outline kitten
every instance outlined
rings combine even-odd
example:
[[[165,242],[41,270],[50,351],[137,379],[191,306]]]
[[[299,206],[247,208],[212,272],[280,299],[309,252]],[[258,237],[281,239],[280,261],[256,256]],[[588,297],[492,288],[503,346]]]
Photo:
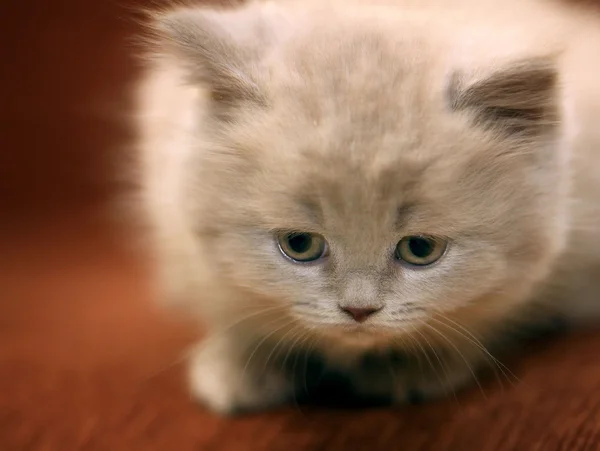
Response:
[[[153,15],[149,64],[139,92],[141,204],[148,224],[161,297],[204,321],[210,334],[190,358],[189,380],[192,394],[216,412],[228,413],[266,408],[287,402],[302,391],[298,370],[315,354],[329,370],[344,374],[353,391],[362,396],[381,396],[397,402],[443,395],[472,382],[477,371],[497,363],[488,350],[508,342],[521,326],[592,319],[599,314],[600,240],[598,202],[600,198],[600,95],[598,86],[600,34],[591,14],[548,1],[436,0],[282,0],[278,2],[254,2],[228,10],[179,6]]]

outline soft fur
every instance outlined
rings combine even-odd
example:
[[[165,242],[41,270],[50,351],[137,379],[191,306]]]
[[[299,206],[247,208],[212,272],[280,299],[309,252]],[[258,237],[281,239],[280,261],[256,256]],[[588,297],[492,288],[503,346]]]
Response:
[[[522,326],[544,324],[556,318],[579,320],[594,318],[600,310],[598,279],[600,275],[600,133],[596,122],[600,115],[600,41],[597,17],[545,0],[298,0],[255,2],[228,11],[179,6],[153,15],[147,69],[139,94],[141,204],[149,227],[161,296],[204,320],[211,334],[190,358],[190,389],[203,403],[220,412],[259,409],[284,402],[299,393],[294,368],[309,355],[318,354],[327,366],[345,374],[358,395],[385,395],[396,401],[446,394],[474,379],[477,370],[490,364],[506,371],[487,350],[505,342]],[[391,257],[397,241],[414,233],[448,237],[450,245],[445,257],[429,268],[415,269],[401,265]],[[314,265],[294,264],[280,254],[274,236],[280,229],[320,233],[330,242],[330,256]],[[358,325],[340,310],[339,305],[358,307],[375,305],[382,310]],[[378,360],[382,369],[364,371],[364,356]]]

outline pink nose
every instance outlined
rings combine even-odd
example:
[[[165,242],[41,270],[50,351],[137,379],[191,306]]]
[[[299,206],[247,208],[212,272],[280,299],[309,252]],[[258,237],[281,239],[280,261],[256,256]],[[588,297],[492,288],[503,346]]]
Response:
[[[370,307],[364,308],[341,307],[342,311],[343,311],[354,319],[356,322],[361,323],[367,320],[369,316],[379,311],[381,309],[379,308]]]

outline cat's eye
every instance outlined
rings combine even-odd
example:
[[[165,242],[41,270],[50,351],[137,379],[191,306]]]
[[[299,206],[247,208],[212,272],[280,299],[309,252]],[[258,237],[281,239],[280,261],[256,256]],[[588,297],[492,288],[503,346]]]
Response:
[[[447,241],[441,238],[429,236],[424,236],[418,235],[416,236],[407,236],[401,239],[396,248],[395,255],[397,259],[414,266],[425,266],[433,264],[443,256],[447,247]]]
[[[327,241],[321,235],[305,232],[292,232],[288,233],[282,233],[277,236],[279,248],[283,254],[292,260],[297,262],[306,263],[315,261],[326,256],[328,251]]]

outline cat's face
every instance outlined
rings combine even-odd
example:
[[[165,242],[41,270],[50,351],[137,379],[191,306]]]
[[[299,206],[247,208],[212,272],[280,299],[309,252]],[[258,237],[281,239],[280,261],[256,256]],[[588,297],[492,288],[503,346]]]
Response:
[[[555,137],[555,73],[551,67],[533,60],[470,83],[459,71],[440,70],[427,47],[408,46],[383,34],[371,33],[341,38],[327,46],[316,45],[314,38],[281,45],[278,55],[266,60],[238,94],[215,89],[216,106],[225,114],[209,121],[198,140],[205,144],[189,167],[186,186],[190,219],[223,281],[240,291],[235,304],[278,305],[297,322],[326,335],[360,345],[393,340],[444,316],[455,318],[501,314],[522,300],[549,266],[562,242],[562,199],[564,187],[557,171],[562,162]]]

